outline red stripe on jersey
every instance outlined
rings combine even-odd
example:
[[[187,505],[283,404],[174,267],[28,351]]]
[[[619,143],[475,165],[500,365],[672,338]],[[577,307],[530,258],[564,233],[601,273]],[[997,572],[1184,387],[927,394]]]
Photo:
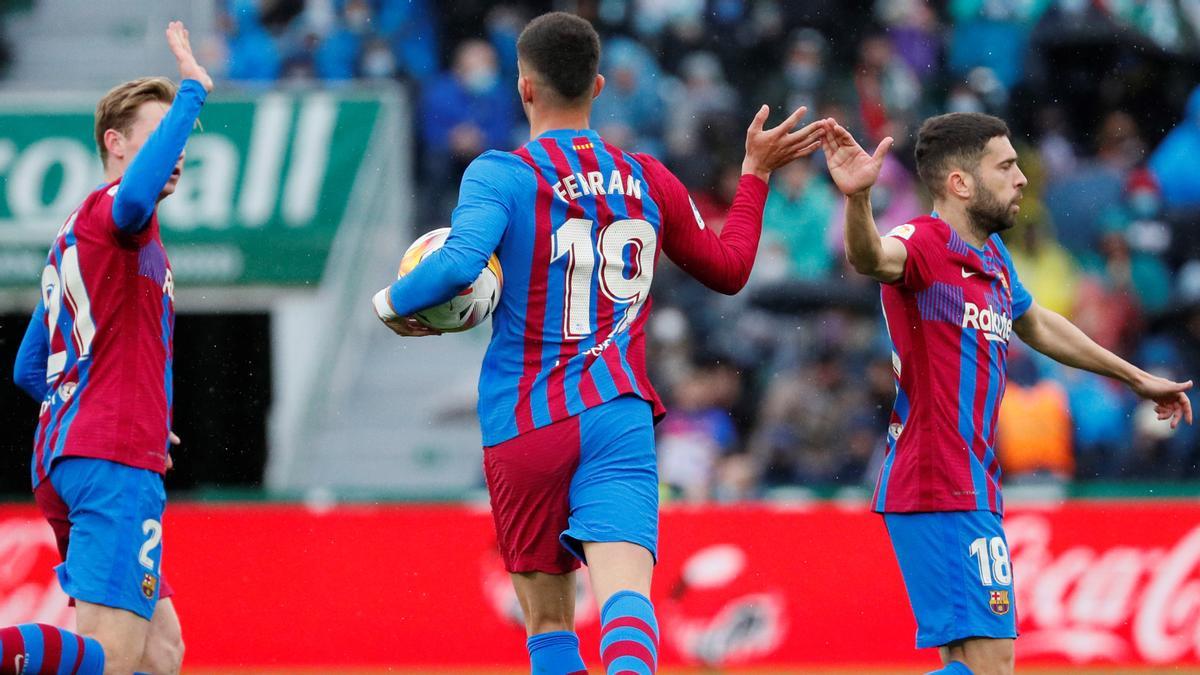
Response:
[[[566,366],[570,358],[578,354],[578,342],[565,339],[561,343],[559,355],[547,378],[547,393],[551,418],[555,420],[566,418],[568,414],[566,402],[565,381]],[[564,153],[552,138],[544,138],[539,141],[549,157],[558,176],[562,177],[569,176],[574,173],[570,166]],[[586,215],[581,205],[572,199],[568,204],[567,218],[580,218]],[[567,303],[564,302],[563,313],[568,311]]]
[[[975,370],[975,390],[972,394],[971,408],[972,412],[972,424],[974,429],[979,430],[984,429],[984,416],[987,403],[987,394],[990,383],[990,362],[986,359],[977,359],[973,366]],[[986,453],[986,440],[981,433],[976,433],[972,441],[972,446],[968,451],[973,455],[973,461],[982,467]],[[991,482],[987,477],[985,468],[983,489],[986,501],[990,508],[994,508],[995,496],[989,486]],[[975,352],[979,356],[979,351],[976,347]],[[976,341],[980,340],[977,334]]]
[[[523,371],[518,384],[518,399],[515,413],[518,433],[523,434],[535,428],[532,411],[531,396],[532,387],[541,369],[541,354],[546,306],[548,266],[542,263],[550,258],[551,225],[550,214],[553,197],[552,187],[545,181],[536,162],[524,147],[513,153],[532,167],[537,180],[537,189],[535,213],[535,233],[526,311]]]
[[[50,673],[58,673],[62,655],[62,635],[57,628],[43,624],[38,624],[37,627],[42,635],[43,647],[41,672]]]
[[[597,344],[602,344],[611,334],[613,325],[614,303],[601,289],[597,294],[596,325]],[[585,403],[589,408],[600,403],[600,397],[590,370],[596,358],[589,356],[584,365],[584,373],[581,383],[581,393]],[[575,145],[587,148],[578,152],[582,169],[586,173],[600,170],[593,144],[575,139]],[[602,195],[596,195],[597,215],[600,221],[599,229],[607,228],[614,221],[614,216],[606,198]],[[613,375],[614,384],[619,392],[630,392],[632,389],[623,369],[618,362],[616,371]],[[612,371],[612,362],[609,356],[611,350],[605,348],[601,353],[607,368]]]
[[[651,398],[657,412],[662,406],[647,374],[645,354],[645,334],[644,327],[651,305],[651,299],[647,298],[630,328],[631,342],[626,357],[642,395]],[[623,151],[605,142],[604,147],[612,158],[618,171],[624,175],[629,176],[633,174],[629,161]],[[623,195],[626,211],[630,219],[644,219],[643,205],[641,199],[632,199],[627,195]],[[624,373],[620,363],[608,359],[606,354],[606,361],[610,371],[619,372],[623,378]],[[661,249],[661,237],[657,237],[654,261],[656,269]],[[660,204],[660,224],[662,219]]]

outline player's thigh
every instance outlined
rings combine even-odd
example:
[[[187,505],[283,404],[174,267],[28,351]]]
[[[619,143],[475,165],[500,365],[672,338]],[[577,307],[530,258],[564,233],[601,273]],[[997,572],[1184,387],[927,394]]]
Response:
[[[918,627],[916,644],[918,648],[946,646],[970,638],[1012,639],[1016,636],[1012,567],[999,515],[986,512],[946,512],[942,513],[886,514],[885,520]]]
[[[941,648],[940,652],[943,662],[958,661],[963,663],[977,675],[1010,675],[1015,669],[1014,639],[998,638],[970,638]]]
[[[162,516],[166,501],[161,476],[152,472],[92,458],[71,458],[55,463],[49,478],[55,490],[67,507],[70,532],[65,559],[56,569],[62,589],[73,599],[133,613],[148,622],[152,616],[159,596],[162,546]]]
[[[83,636],[93,638],[102,646],[105,656],[105,674],[120,673],[126,675],[136,671],[141,661],[150,627],[150,621],[127,610],[97,604],[77,599],[76,606],[76,631]]]
[[[569,529],[562,536],[563,544],[581,559],[587,558],[582,545],[587,542],[621,542],[638,545],[648,551],[652,560],[657,557],[658,521],[658,477],[654,443],[653,416],[649,404],[635,397],[621,397],[580,414],[581,460],[570,485],[571,516]]]
[[[184,653],[184,646],[180,622],[172,601],[168,598],[159,600],[154,611],[145,643],[145,648],[138,671],[160,675],[174,675],[180,671]]]
[[[569,511],[569,487],[579,459],[579,418],[569,418],[484,449],[483,462],[499,549],[507,571],[511,573],[528,573],[565,574],[578,568],[579,562],[559,544],[559,535],[567,528]]]
[[[572,572],[564,574],[549,574],[541,572],[511,573],[511,579],[525,619],[527,632],[529,636],[556,631],[573,631],[576,593],[576,575]]]

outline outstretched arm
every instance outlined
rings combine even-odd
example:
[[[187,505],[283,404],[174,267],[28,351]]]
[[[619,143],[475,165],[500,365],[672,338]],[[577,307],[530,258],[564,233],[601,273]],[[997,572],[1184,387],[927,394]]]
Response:
[[[139,151],[125,173],[112,205],[113,220],[122,233],[132,235],[142,231],[148,222],[157,202],[177,163],[208,93],[213,87],[212,81],[203,67],[199,66],[192,54],[187,31],[181,22],[171,22],[166,32],[168,43],[178,62],[182,83],[167,113]]]
[[[746,149],[738,188],[723,228],[719,235],[705,227],[681,182],[654,159],[642,156],[641,161],[650,171],[649,177],[663,211],[663,250],[672,261],[709,288],[727,294],[737,293],[747,282],[757,253],[768,181],[772,171],[796,159],[812,154],[820,145],[822,121],[814,122],[797,131],[789,132],[803,117],[807,109],[802,106],[778,126],[768,130],[763,128],[770,109],[763,105],[747,130]]]
[[[1034,303],[1013,325],[1020,338],[1031,347],[1065,365],[1086,370],[1122,381],[1140,397],[1155,402],[1159,420],[1169,420],[1173,429],[1182,421],[1192,424],[1192,411],[1190,401],[1184,392],[1192,387],[1192,381],[1177,383],[1145,372],[1099,345],[1063,316]]]
[[[893,142],[892,137],[884,138],[873,155],[868,155],[847,130],[831,120],[826,124],[822,144],[831,177],[846,199],[844,231],[846,257],[856,271],[885,283],[896,282],[903,277],[907,253],[906,247],[898,240],[888,237],[880,237],[873,217],[870,199],[870,189],[878,178],[883,161]]]

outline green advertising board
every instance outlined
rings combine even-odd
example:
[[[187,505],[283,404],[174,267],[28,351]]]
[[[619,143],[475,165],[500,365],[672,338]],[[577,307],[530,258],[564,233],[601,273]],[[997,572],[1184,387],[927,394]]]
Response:
[[[319,282],[334,238],[354,200],[368,198],[356,192],[361,173],[373,170],[372,153],[399,152],[394,133],[381,134],[386,116],[396,114],[396,97],[390,93],[267,92],[251,97],[215,97],[206,104],[186,150],[185,169],[175,194],[161,203],[159,213],[163,236],[178,280],[197,285],[297,286]],[[0,99],[0,287],[36,287],[49,245],[60,225],[103,178],[93,138],[93,110],[97,96],[43,97],[11,95]]]

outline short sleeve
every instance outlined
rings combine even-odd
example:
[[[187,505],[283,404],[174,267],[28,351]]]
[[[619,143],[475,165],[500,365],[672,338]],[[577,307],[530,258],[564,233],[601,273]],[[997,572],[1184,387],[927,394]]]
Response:
[[[904,265],[903,276],[891,284],[910,290],[917,291],[927,288],[932,282],[934,277],[934,264],[945,254],[946,244],[946,234],[934,222],[911,222],[897,226],[884,235],[898,241],[905,246],[907,254]]]
[[[1033,297],[1021,282],[1011,255],[998,235],[993,235],[998,249],[1001,254],[1007,269],[1009,285],[1012,296],[1013,321],[1020,319],[1028,310],[1033,302]]]

